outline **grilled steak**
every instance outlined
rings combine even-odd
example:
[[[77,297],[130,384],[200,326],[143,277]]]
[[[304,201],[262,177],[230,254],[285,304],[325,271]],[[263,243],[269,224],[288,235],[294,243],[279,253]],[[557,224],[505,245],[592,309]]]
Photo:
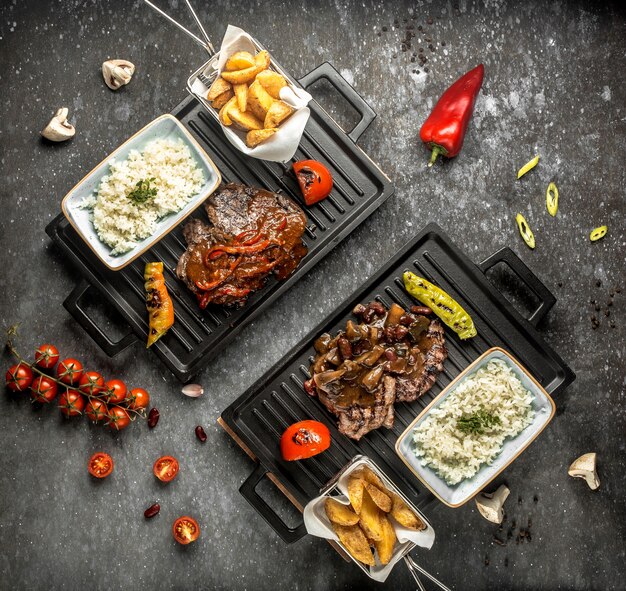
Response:
[[[356,440],[369,432],[382,426],[392,428],[394,421],[394,403],[398,401],[411,402],[429,390],[442,370],[447,353],[443,328],[438,320],[432,320],[422,315],[411,314],[395,303],[388,311],[377,301],[365,306],[359,305],[353,312],[362,319],[359,325],[349,320],[344,331],[333,337],[324,333],[315,342],[316,355],[310,371],[312,378],[306,385],[307,391],[317,395],[326,408],[338,417],[338,427],[340,432]]]
[[[396,384],[396,400],[403,402],[410,402],[415,400],[425,394],[434,384],[438,376],[443,370],[443,364],[447,357],[447,349],[445,345],[445,336],[443,327],[438,320],[432,320],[426,333],[424,343],[428,348],[422,351],[423,357],[421,371],[416,375],[407,378],[403,377],[399,377]]]
[[[229,184],[210,197],[205,206],[211,225],[196,219],[188,221],[183,231],[188,247],[179,260],[176,271],[177,275],[197,296],[202,308],[210,304],[243,304],[249,295],[263,287],[268,277],[273,274],[281,281],[293,272],[308,251],[301,240],[307,223],[304,212],[294,203],[284,196],[238,184]]]

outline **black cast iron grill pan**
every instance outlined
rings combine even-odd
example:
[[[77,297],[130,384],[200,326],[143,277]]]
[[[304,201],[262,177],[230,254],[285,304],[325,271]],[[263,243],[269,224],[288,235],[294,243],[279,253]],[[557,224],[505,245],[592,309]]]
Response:
[[[267,473],[297,506],[301,507],[318,494],[321,488],[357,454],[369,456],[417,506],[422,507],[434,498],[412,475],[397,456],[394,449],[397,438],[429,402],[466,367],[490,347],[499,346],[511,352],[552,395],[557,395],[576,378],[572,371],[542,338],[535,327],[557,301],[541,282],[509,248],[503,248],[479,265],[472,263],[435,224],[430,224],[283,358],[280,362],[223,412],[220,422],[258,461],[257,466],[240,491],[285,541],[292,542],[306,534],[303,525],[289,528],[257,493],[255,488]],[[406,308],[415,303],[403,288],[402,273],[408,269],[436,283],[453,296],[471,314],[479,335],[464,342],[446,328],[448,356],[443,372],[431,390],[416,402],[396,404],[396,416],[393,429],[379,428],[356,442],[339,433],[336,427],[336,418],[328,412],[318,400],[307,395],[303,388],[314,353],[313,343],[319,334],[326,332],[333,334],[343,329],[355,305],[376,299],[388,307],[393,301]],[[285,462],[280,458],[279,439],[287,425],[305,419],[319,420],[329,426],[333,442],[329,450],[309,460],[298,462]],[[499,263],[506,265],[536,297],[539,303],[531,315],[525,319],[487,278],[485,272]],[[534,444],[541,445],[541,438]]]
[[[183,223],[135,261],[120,271],[110,271],[93,255],[63,216],[59,216],[45,228],[65,256],[75,264],[83,278],[63,304],[108,355],[116,355],[137,341],[145,342],[147,331],[147,315],[145,307],[143,271],[146,261],[163,260],[167,287],[174,300],[176,322],[167,334],[152,347],[168,368],[182,381],[187,381],[214,355],[245,326],[304,275],[393,193],[392,183],[355,143],[375,117],[375,113],[330,64],[325,63],[298,81],[305,89],[321,79],[326,79],[359,114],[361,119],[354,129],[347,134],[314,100],[309,104],[311,115],[297,152],[291,162],[284,164],[256,160],[240,153],[226,139],[217,123],[194,98],[187,98],[172,113],[189,129],[218,167],[225,182],[236,182],[284,193],[303,206],[308,222],[303,238],[309,252],[294,273],[282,283],[270,278],[265,288],[252,295],[244,307],[235,310],[215,305],[202,312],[196,299],[175,276],[176,263],[186,247],[182,234]],[[333,174],[334,188],[330,197],[312,207],[304,207],[296,179],[291,170],[292,161],[314,158],[324,163]],[[110,339],[100,321],[82,304],[90,289],[98,291],[129,325],[129,333],[117,341]],[[200,207],[192,216],[207,219]]]

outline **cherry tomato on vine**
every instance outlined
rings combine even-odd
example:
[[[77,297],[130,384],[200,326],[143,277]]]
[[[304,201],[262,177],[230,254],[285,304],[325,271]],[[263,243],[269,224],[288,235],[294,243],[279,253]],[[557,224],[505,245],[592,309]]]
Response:
[[[100,395],[105,389],[105,382],[103,377],[98,372],[92,371],[88,371],[83,373],[83,374],[79,381],[79,390],[83,393],[92,396]]]
[[[114,467],[114,463],[112,458],[109,454],[102,452],[96,452],[90,457],[88,464],[88,470],[90,474],[96,478],[101,479],[105,478],[111,474]]]
[[[62,382],[68,385],[73,385],[79,382],[83,374],[83,366],[81,362],[72,358],[67,358],[62,361],[57,368],[57,378]]]
[[[127,392],[127,388],[124,382],[118,379],[114,379],[106,382],[106,394],[108,397],[107,402],[111,404],[118,404],[124,401],[126,397]]]
[[[328,197],[331,192],[333,185],[332,175],[323,164],[315,160],[296,161],[293,166],[303,197],[307,206],[310,206]]]
[[[109,408],[108,413],[108,419],[107,426],[112,430],[120,431],[124,429],[129,425],[131,421],[128,412],[124,409],[118,406],[114,406]]]
[[[329,429],[322,423],[311,420],[306,420],[293,424],[287,428],[281,437],[280,444],[281,453],[284,460],[289,461],[299,460],[309,458],[326,450],[330,445],[331,441]]]
[[[35,401],[45,403],[50,403],[56,398],[58,390],[57,388],[57,384],[53,379],[46,376],[39,376],[32,381],[31,388],[31,397]]]
[[[5,376],[7,388],[14,392],[22,392],[29,388],[33,380],[33,373],[31,368],[27,365],[21,362],[10,367]]]
[[[86,414],[89,419],[94,422],[100,422],[108,419],[108,408],[106,404],[101,400],[96,398],[91,398],[86,406]]]
[[[62,414],[67,417],[80,416],[83,412],[86,404],[84,396],[79,391],[72,389],[68,389],[59,396],[59,407]]]
[[[55,366],[59,359],[59,353],[57,348],[51,344],[43,344],[35,350],[35,362],[38,367],[46,369],[50,369]]]
[[[162,456],[155,461],[153,468],[153,472],[156,477],[163,482],[169,482],[175,478],[179,469],[179,464],[175,457],[169,456]]]
[[[141,388],[133,388],[127,398],[127,404],[129,409],[137,410],[144,409],[148,407],[150,402],[150,398],[149,393],[145,390]]]
[[[173,536],[176,541],[181,544],[186,545],[197,540],[200,534],[200,529],[198,523],[192,518],[188,516],[183,516],[176,520],[173,525]]]

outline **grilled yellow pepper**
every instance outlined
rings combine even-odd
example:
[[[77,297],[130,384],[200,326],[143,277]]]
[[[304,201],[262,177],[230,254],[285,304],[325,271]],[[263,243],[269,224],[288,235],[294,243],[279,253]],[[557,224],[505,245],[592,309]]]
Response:
[[[172,300],[168,293],[163,274],[163,262],[146,263],[144,274],[146,295],[146,305],[149,316],[149,327],[147,347],[151,346],[167,332],[174,322],[174,308]]]
[[[405,272],[403,276],[405,288],[409,294],[415,298],[421,303],[433,310],[436,315],[462,339],[467,339],[476,336],[477,332],[472,319],[462,306],[444,291],[428,281],[410,272]]]
[[[516,217],[516,221],[521,236],[529,248],[534,249],[535,247],[535,237],[526,220],[522,214],[518,213]]]

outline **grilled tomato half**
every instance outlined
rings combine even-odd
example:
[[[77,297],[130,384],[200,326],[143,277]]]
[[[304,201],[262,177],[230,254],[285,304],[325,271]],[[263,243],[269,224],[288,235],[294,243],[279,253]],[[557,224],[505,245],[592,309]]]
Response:
[[[306,420],[294,424],[287,428],[281,437],[280,446],[282,456],[284,460],[289,461],[299,460],[309,458],[318,454],[329,448],[331,441],[329,429],[322,423],[311,420]]]
[[[310,206],[328,197],[333,187],[333,183],[332,176],[328,169],[321,163],[315,160],[306,160],[296,162],[292,165],[302,192],[306,205]]]

